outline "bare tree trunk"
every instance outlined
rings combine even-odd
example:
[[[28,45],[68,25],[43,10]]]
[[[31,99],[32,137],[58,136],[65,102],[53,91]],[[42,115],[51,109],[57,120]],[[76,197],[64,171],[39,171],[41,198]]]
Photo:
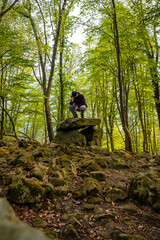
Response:
[[[60,47],[60,68],[59,72],[60,82],[60,119],[63,120],[64,118],[64,90],[63,75],[63,56],[64,40],[64,35],[63,35],[61,40]]]
[[[115,1],[113,0],[112,1],[113,11],[113,15],[114,33],[114,37],[115,45],[117,56],[118,79],[120,95],[120,108],[119,108],[122,125],[125,135],[125,150],[132,152],[132,142],[130,133],[128,127],[128,115],[127,117],[128,112],[127,105],[127,101],[124,105],[123,93],[124,95],[125,90],[123,86],[122,77],[122,73],[120,55],[121,55],[120,51],[119,36],[118,28],[117,23],[116,9],[115,5]],[[126,98],[127,100],[127,97]]]

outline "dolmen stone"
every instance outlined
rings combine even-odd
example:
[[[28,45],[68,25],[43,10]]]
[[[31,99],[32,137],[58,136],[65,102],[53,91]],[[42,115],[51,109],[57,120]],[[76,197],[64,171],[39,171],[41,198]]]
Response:
[[[99,126],[101,121],[100,119],[96,118],[66,118],[65,120],[60,122],[57,126],[56,131],[57,129],[57,133],[54,140],[55,143],[68,145],[87,146],[91,146],[95,145],[97,146],[101,146],[103,131]]]

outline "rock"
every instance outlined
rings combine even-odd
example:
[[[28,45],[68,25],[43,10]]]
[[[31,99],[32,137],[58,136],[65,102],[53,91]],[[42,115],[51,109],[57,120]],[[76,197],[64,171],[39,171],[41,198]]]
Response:
[[[111,239],[114,240],[145,240],[147,239],[143,237],[138,235],[132,235],[124,233],[118,230],[114,230],[110,235]]]
[[[95,205],[93,204],[86,204],[85,206],[84,204],[84,208],[87,212],[91,212],[94,211]]]
[[[9,151],[8,148],[5,147],[1,147],[0,150],[0,158],[4,157],[8,155],[9,155]]]
[[[129,227],[135,227],[136,225],[136,224],[131,218],[127,217],[124,218],[120,220],[122,221],[122,222]]]
[[[38,180],[33,178],[29,179],[26,178],[22,176],[19,176],[19,179],[18,177],[16,182],[16,180],[6,188],[7,196],[7,198],[11,201],[22,204],[31,203],[36,203],[41,202],[44,198],[45,193],[45,189],[41,186]]]
[[[58,131],[54,139],[54,142],[58,144],[62,144],[69,145],[73,144],[79,146],[86,146],[86,139],[84,135],[80,133],[76,130],[71,130],[66,132],[60,131]]]
[[[41,231],[33,229],[28,225],[24,223],[21,223],[17,216],[15,214],[13,209],[8,202],[4,199],[0,199],[0,240],[27,240],[25,239],[34,240],[49,240]]]
[[[75,228],[76,229],[81,229],[82,227],[82,225],[80,221],[74,217],[71,217],[69,220],[70,224],[72,224]]]
[[[103,133],[103,130],[99,128],[100,129],[96,129],[92,126],[90,126],[80,131],[80,133],[82,133],[85,137],[87,141],[87,145],[92,146],[96,145],[97,146],[101,146]]]
[[[66,182],[64,179],[56,178],[50,178],[49,180],[53,185],[55,187],[59,186],[63,186],[67,183]]]
[[[11,173],[1,173],[0,176],[0,184],[8,185],[11,184],[13,176],[13,174]]]
[[[119,189],[115,188],[113,188],[111,189],[106,192],[106,196],[105,198],[106,202],[118,201],[125,200],[127,198],[127,194],[123,191]]]
[[[43,227],[47,226],[47,221],[44,220],[40,218],[36,218],[33,223],[33,227],[40,228],[38,227]]]
[[[75,218],[79,220],[82,218],[82,217],[80,213],[74,212],[76,213],[64,214],[61,219],[64,220],[68,220],[68,222],[71,218]]]
[[[73,129],[77,129],[84,128],[88,126],[92,126],[99,125],[101,121],[102,120],[98,119],[92,118],[94,119],[87,118],[89,119],[85,118],[83,119],[79,118],[69,118],[65,119],[66,120],[60,122],[57,126],[56,130],[59,131],[65,131]]]
[[[98,129],[94,131],[92,141],[90,141],[88,145],[93,146],[99,146],[99,148],[102,144],[103,129],[99,128]]]
[[[27,152],[22,152],[24,153],[20,153],[16,158],[13,163],[14,165],[18,166],[22,166],[24,169],[29,170],[33,168],[34,164],[33,163],[33,159],[34,161],[32,154]]]
[[[155,204],[160,204],[160,174],[159,172],[155,172],[149,171],[148,172],[142,173],[140,173],[133,178],[131,180],[129,184],[128,190],[129,196],[137,200],[139,203],[147,205],[152,206]]]
[[[82,160],[79,164],[79,166],[83,169],[85,169],[89,171],[89,172],[92,171],[100,171],[101,169],[99,165],[93,160]]]
[[[105,181],[106,179],[106,174],[104,172],[100,171],[93,171],[95,172],[90,172],[90,176],[100,181]]]
[[[112,154],[112,158],[113,157],[125,160],[135,160],[135,159],[131,154],[131,153],[121,149],[117,150],[114,150]]]
[[[117,214],[118,213],[113,212],[109,212],[111,213],[103,214],[99,215],[95,217],[95,221],[101,221],[103,219],[114,219]]]
[[[74,239],[79,237],[77,232],[73,225],[71,224],[67,224],[69,225],[66,225],[62,231],[62,236],[68,239],[68,238],[71,239],[69,238]]]
[[[126,204],[128,205],[123,205],[121,208],[126,211],[130,214],[133,214],[138,212],[139,210],[139,209],[136,205],[132,204]]]
[[[144,219],[147,224],[150,224],[155,227],[160,228],[160,218],[151,214],[144,214],[146,213],[142,214],[143,219]]]
[[[50,238],[48,239],[53,239],[58,240],[59,238],[58,239],[58,234],[55,232],[49,229],[44,229],[43,231],[45,235],[46,235]]]
[[[102,191],[102,188],[98,181],[95,179],[91,178],[87,178],[85,181],[80,184],[80,187],[72,191],[72,193],[74,197],[74,198],[79,199],[79,198],[82,199],[85,197],[92,197],[90,196],[95,197],[98,193],[99,195]]]
[[[40,163],[35,166],[34,167],[31,171],[30,173],[30,177],[36,177],[38,179],[43,180],[49,176],[47,175],[49,175],[53,172],[50,168],[45,166]]]

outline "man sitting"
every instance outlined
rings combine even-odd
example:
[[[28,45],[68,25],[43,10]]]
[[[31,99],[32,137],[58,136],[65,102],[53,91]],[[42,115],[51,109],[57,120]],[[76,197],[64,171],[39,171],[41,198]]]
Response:
[[[78,116],[76,112],[77,111],[81,112],[81,118],[84,118],[84,111],[86,110],[87,106],[84,95],[83,95],[76,91],[73,91],[72,94],[70,103],[69,108],[69,109],[73,115],[75,117],[73,118],[78,118]],[[74,102],[74,106],[73,104]]]

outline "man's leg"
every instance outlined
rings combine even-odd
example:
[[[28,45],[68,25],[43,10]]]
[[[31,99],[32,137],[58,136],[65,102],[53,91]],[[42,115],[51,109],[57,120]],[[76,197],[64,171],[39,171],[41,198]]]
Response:
[[[78,118],[78,116],[75,110],[75,108],[78,106],[76,105],[69,105],[69,109],[73,115],[75,117],[73,118]]]
[[[78,110],[79,111],[81,112],[81,118],[84,118],[84,110],[85,112],[87,107],[84,105],[83,105],[79,107]]]

